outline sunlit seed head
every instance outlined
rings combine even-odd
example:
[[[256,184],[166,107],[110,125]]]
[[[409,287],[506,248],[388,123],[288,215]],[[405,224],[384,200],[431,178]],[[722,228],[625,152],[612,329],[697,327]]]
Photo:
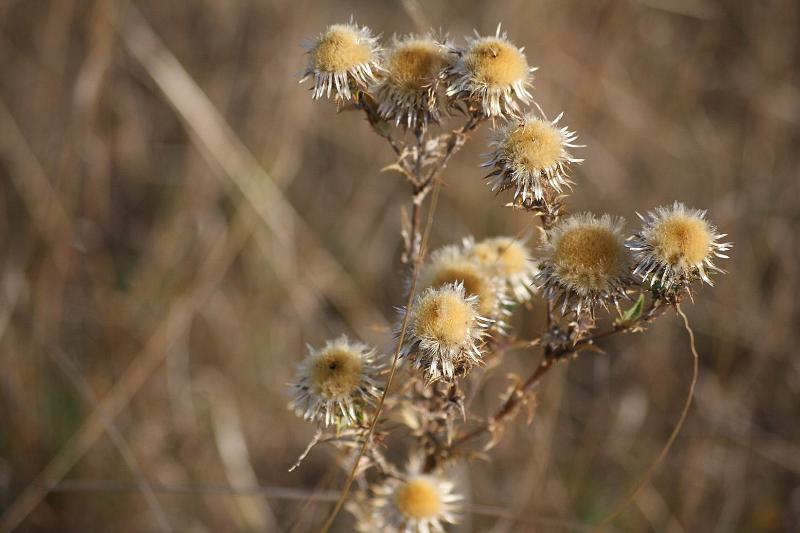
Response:
[[[438,76],[442,69],[446,64],[446,57],[441,45],[431,39],[408,39],[410,40],[399,41],[388,53],[385,67],[392,83],[400,87],[410,90],[420,90],[431,84]]]
[[[462,282],[467,295],[473,295],[478,297],[478,311],[481,315],[490,316],[494,313],[498,302],[497,294],[488,273],[477,264],[465,260],[461,260],[456,262],[434,265],[434,280],[431,286],[441,286],[449,283]]]
[[[311,384],[316,392],[326,398],[330,399],[349,395],[357,388],[361,380],[363,363],[361,353],[339,346],[333,346],[318,352],[311,364]]]
[[[549,122],[540,119],[536,119],[527,122],[510,132],[504,143],[503,149],[507,152],[512,163],[532,172],[539,172],[555,165],[562,159],[563,141],[562,131]]]
[[[291,406],[298,415],[308,420],[314,420],[327,425],[335,424],[339,426],[353,424],[358,420],[365,406],[372,403],[380,394],[377,378],[384,366],[375,350],[359,342],[351,342],[344,335],[336,339],[328,341],[322,348],[316,349],[309,346],[309,354],[298,366],[296,381],[292,384],[293,394]]]
[[[529,73],[529,66],[523,53],[515,46],[506,40],[496,37],[483,37],[472,42],[465,52],[463,61],[476,80],[489,86],[500,87],[508,86],[525,80]]]
[[[588,212],[562,218],[552,229],[546,231],[547,241],[543,249],[545,256],[539,265],[539,271],[536,278],[546,297],[561,302],[562,312],[573,311],[580,315],[583,311],[592,312],[597,303],[604,306],[609,302],[616,303],[619,297],[625,296],[630,277],[628,254],[621,232],[625,219],[605,215],[597,217]]]
[[[710,272],[723,273],[715,264],[716,258],[727,258],[726,252],[732,248],[732,244],[719,241],[726,235],[717,233],[717,229],[706,220],[704,211],[689,208],[678,201],[671,206],[660,206],[642,218],[644,225],[639,232],[631,236],[627,245],[634,253],[636,260],[634,274],[640,275],[644,280],[651,278],[650,284],[663,290],[682,289],[697,278],[711,285]]]
[[[413,519],[426,519],[434,517],[441,513],[443,505],[438,488],[427,477],[421,476],[412,479],[398,487],[394,497],[394,501],[397,508],[403,515]]]
[[[383,531],[389,533],[444,533],[446,523],[457,523],[462,496],[454,492],[454,484],[443,476],[435,473],[422,473],[422,459],[413,457],[405,473],[398,477],[388,478],[383,482],[372,487],[374,496],[369,503],[372,510],[372,516],[369,521],[377,526],[368,531]]]
[[[572,284],[592,290],[600,290],[605,288],[609,279],[619,274],[624,254],[624,249],[621,245],[619,238],[611,229],[601,226],[583,225],[574,227],[565,231],[554,245],[553,263],[558,276]]]
[[[320,71],[335,72],[345,71],[362,64],[372,61],[372,49],[367,41],[366,43],[357,28],[348,24],[336,24],[328,27],[311,51],[313,66]]]
[[[466,300],[457,293],[452,291],[429,291],[418,302],[415,314],[414,327],[415,335],[433,339],[445,345],[456,345],[470,341],[471,328],[476,316],[476,311]]]
[[[472,249],[472,253],[480,263],[489,268],[496,270],[501,277],[509,277],[525,273],[528,269],[528,255],[527,251],[520,241],[506,237],[497,237],[484,240],[474,245]]]
[[[711,248],[712,234],[706,221],[698,217],[678,215],[664,220],[653,229],[653,242],[656,252],[665,263],[680,267],[701,264],[708,255]]]

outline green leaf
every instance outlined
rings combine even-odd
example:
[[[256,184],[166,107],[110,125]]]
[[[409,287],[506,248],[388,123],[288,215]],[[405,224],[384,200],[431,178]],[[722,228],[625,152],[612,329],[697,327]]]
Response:
[[[625,323],[637,320],[639,318],[640,318],[643,310],[644,302],[645,298],[643,292],[634,304],[621,315],[619,322],[621,323]]]

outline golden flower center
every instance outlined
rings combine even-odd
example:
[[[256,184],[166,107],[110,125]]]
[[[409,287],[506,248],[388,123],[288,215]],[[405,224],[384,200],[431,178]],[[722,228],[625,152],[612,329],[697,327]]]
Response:
[[[473,309],[458,293],[444,291],[430,293],[419,302],[415,315],[414,329],[417,336],[432,338],[444,344],[453,345],[464,343],[469,339],[471,326],[475,313]]]
[[[397,509],[405,516],[416,519],[424,519],[433,517],[439,514],[442,509],[442,503],[439,492],[432,482],[423,478],[419,478],[409,481],[397,489],[394,499]]]
[[[510,133],[504,143],[504,147],[513,162],[530,171],[537,171],[549,168],[556,164],[562,156],[562,136],[559,130],[549,123],[538,119],[529,122]]]
[[[464,60],[466,65],[475,78],[479,81],[493,87],[508,86],[526,79],[529,72],[528,64],[523,54],[512,44],[504,40],[493,37],[487,37],[479,40],[472,44],[466,53]]]
[[[653,245],[660,258],[667,263],[680,266],[701,264],[708,254],[712,241],[712,236],[706,222],[698,217],[678,215],[668,218],[660,223],[653,231]]]
[[[445,64],[444,56],[439,46],[431,41],[412,41],[402,43],[392,50],[387,62],[387,66],[391,80],[394,84],[407,89],[418,90],[432,83]]]
[[[320,352],[315,358],[311,366],[311,384],[316,393],[328,399],[338,398],[350,395],[358,386],[361,382],[363,361],[360,354],[351,350],[339,347],[333,347]]]
[[[312,54],[313,63],[316,69],[326,72],[332,72],[345,71],[362,64],[367,63],[372,60],[372,51],[368,43],[363,42],[357,31],[346,25],[332,25],[325,33],[313,49]]]
[[[523,247],[517,242],[513,240],[504,238],[497,238],[484,241],[475,245],[473,249],[473,254],[480,262],[488,267],[494,268],[499,274],[506,277],[521,273],[525,270],[527,255]]]
[[[477,269],[475,265],[467,262],[461,263],[447,264],[440,267],[435,273],[435,277],[434,286],[441,286],[450,283],[461,282],[467,295],[478,297],[478,312],[482,315],[487,316],[491,315],[496,303],[496,296],[489,280],[485,274]]]
[[[616,235],[610,229],[599,226],[579,226],[567,230],[555,244],[555,250],[553,259],[557,275],[564,280],[581,288],[589,290],[601,290],[607,287],[608,281],[619,274],[624,253]]]

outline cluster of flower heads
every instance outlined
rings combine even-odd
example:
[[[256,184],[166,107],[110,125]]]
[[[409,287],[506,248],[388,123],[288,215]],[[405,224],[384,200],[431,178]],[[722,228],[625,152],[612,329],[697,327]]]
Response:
[[[359,93],[369,94],[378,101],[380,113],[386,118],[409,127],[438,121],[441,106],[439,88],[452,104],[475,104],[486,117],[502,117],[519,114],[519,103],[528,104],[533,100],[529,90],[534,69],[529,66],[523,50],[510,42],[499,26],[495,35],[467,37],[466,47],[459,48],[446,36],[437,36],[433,33],[395,37],[387,49],[382,48],[370,29],[351,22],[332,25],[307,45],[310,60],[301,81],[313,80],[312,95],[315,99],[332,96],[339,101],[356,100]]]
[[[433,252],[421,269],[417,283],[420,290],[408,312],[407,326],[400,354],[412,361],[413,366],[423,371],[428,381],[444,380],[449,381],[468,372],[472,367],[482,364],[482,349],[488,336],[505,332],[507,326],[505,322],[515,302],[524,302],[532,296],[532,281],[536,273],[536,265],[531,259],[523,242],[509,237],[497,237],[478,242],[469,237],[460,245],[448,245]],[[399,308],[400,316],[405,315],[406,309]]]
[[[302,81],[312,80],[312,98],[331,98],[340,103],[349,101],[382,120],[419,133],[451,111],[492,120],[494,127],[483,167],[491,169],[487,181],[493,192],[513,191],[513,205],[534,211],[547,221],[537,259],[533,259],[524,241],[509,237],[496,237],[477,242],[471,237],[433,251],[420,269],[414,285],[417,292],[408,309],[401,308],[395,334],[402,339],[398,355],[423,377],[426,387],[435,382],[451,383],[483,363],[489,340],[508,334],[508,318],[516,304],[528,302],[537,292],[565,317],[594,319],[597,308],[619,307],[619,301],[646,290],[673,303],[697,280],[712,285],[712,275],[723,272],[714,262],[732,247],[706,218],[706,213],[676,202],[640,216],[644,226],[626,238],[623,217],[585,213],[564,215],[561,204],[571,186],[570,166],[584,161],[574,156],[578,134],[559,124],[562,114],[550,121],[537,104],[538,114],[522,109],[533,102],[530,90],[534,68],[530,67],[523,48],[516,47],[498,27],[494,35],[467,37],[464,47],[433,33],[395,37],[385,50],[371,31],[352,22],[332,25],[308,44],[309,62]],[[342,337],[318,349],[309,348],[309,356],[299,365],[292,406],[298,414],[323,426],[363,426],[365,410],[383,394],[377,379],[387,366],[375,350]],[[421,470],[418,462],[412,462],[403,473],[387,476],[350,505],[362,530],[418,533],[442,532],[444,523],[455,523],[460,496],[453,494],[453,484],[439,474]]]
[[[587,212],[562,218],[556,225],[547,231],[536,281],[546,297],[560,304],[563,313],[573,310],[578,314],[584,311],[593,312],[598,305],[617,304],[632,290],[641,290],[641,284],[649,279],[648,287],[657,295],[669,295],[685,290],[698,279],[712,286],[711,272],[724,272],[713,263],[713,258],[727,258],[723,253],[731,248],[733,244],[718,242],[725,234],[718,234],[716,228],[705,219],[705,211],[691,209],[676,201],[672,206],[659,207],[642,218],[644,225],[639,231],[626,239],[623,235],[624,219],[607,215],[598,217]]]
[[[513,44],[499,26],[494,35],[465,37],[466,45],[458,48],[448,37],[432,34],[393,37],[390,45],[384,50],[370,30],[352,22],[333,25],[308,44],[309,62],[301,81],[313,80],[312,98],[331,97],[340,102],[351,100],[362,105],[365,97],[375,102],[377,114],[385,120],[407,128],[420,128],[440,121],[443,110],[457,110],[501,121],[496,123],[491,145],[493,149],[484,166],[494,168],[487,178],[492,191],[512,190],[514,202],[525,207],[553,211],[564,190],[571,182],[568,175],[569,165],[583,161],[574,156],[570,150],[579,147],[576,133],[558,124],[562,114],[552,121],[524,111],[522,107],[533,102],[530,91],[534,67],[530,67],[523,49]]]

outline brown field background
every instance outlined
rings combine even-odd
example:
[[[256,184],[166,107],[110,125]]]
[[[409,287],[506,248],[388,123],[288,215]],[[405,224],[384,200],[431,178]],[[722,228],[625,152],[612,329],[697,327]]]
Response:
[[[701,365],[695,401],[672,452],[610,531],[696,532],[794,532],[800,523],[800,312],[797,301],[800,276],[800,3],[793,0],[739,1],[642,0],[632,1],[366,2],[235,0],[157,1],[1,0],[0,11],[0,504],[5,526],[22,519],[18,531],[307,531],[317,529],[332,506],[326,500],[345,478],[329,449],[316,448],[297,472],[287,472],[314,430],[287,410],[287,384],[306,347],[345,332],[392,351],[389,323],[402,299],[400,211],[408,199],[407,187],[396,174],[380,172],[392,153],[357,113],[336,114],[333,103],[313,101],[297,80],[306,60],[300,42],[352,14],[384,36],[440,26],[459,40],[475,28],[487,34],[500,22],[538,68],[534,97],[551,116],[565,110],[565,121],[586,145],[568,208],[623,215],[634,225],[636,213],[677,199],[704,209],[736,245],[716,288],[702,288],[685,308],[697,333]],[[604,354],[587,354],[548,375],[532,425],[516,419],[490,458],[452,469],[471,507],[456,531],[578,531],[597,523],[625,496],[664,444],[680,412],[692,372],[688,339],[679,318],[669,313],[645,334],[607,340]],[[449,165],[431,236],[434,247],[468,235],[535,234],[532,217],[508,210],[487,190],[478,167],[487,142],[484,126]],[[474,403],[476,413],[490,414],[511,373],[531,373],[541,354],[529,351],[510,353]],[[542,323],[541,303],[514,320],[519,336],[534,335]],[[350,531],[351,518],[343,512],[333,529]]]

